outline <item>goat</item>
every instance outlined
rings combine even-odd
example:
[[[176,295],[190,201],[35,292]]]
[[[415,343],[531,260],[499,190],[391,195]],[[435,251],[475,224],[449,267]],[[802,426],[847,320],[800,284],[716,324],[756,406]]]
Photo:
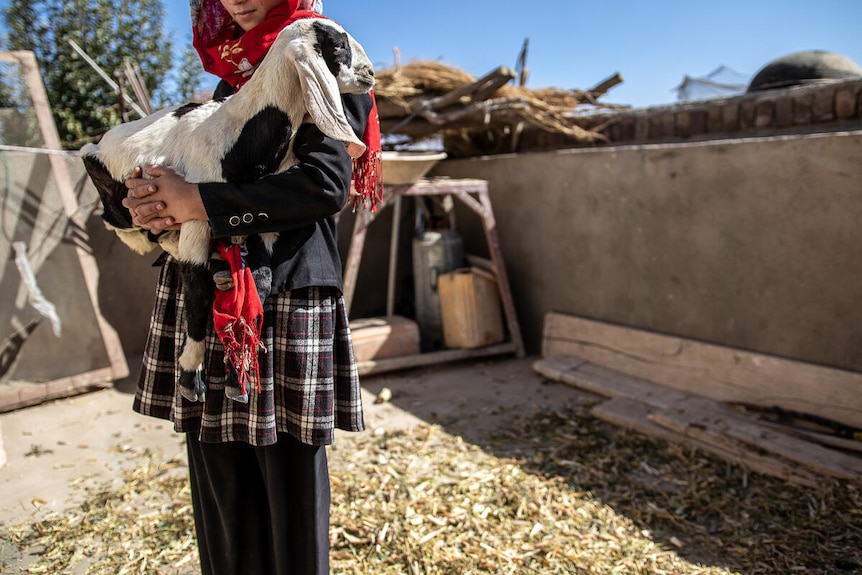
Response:
[[[179,261],[183,278],[184,302],[187,316],[186,339],[179,359],[181,395],[191,401],[205,401],[206,386],[201,376],[205,346],[204,341],[214,297],[213,277],[206,268],[211,257],[211,231],[207,221],[186,221],[179,231],[163,232],[154,244],[146,230],[136,227],[122,201],[129,193],[124,183],[136,167],[159,164],[171,167],[189,182],[246,182],[286,170],[297,162],[292,150],[293,136],[307,114],[328,137],[344,142],[350,156],[356,158],[365,151],[365,144],[356,136],[346,118],[341,101],[341,93],[367,94],[374,86],[374,68],[361,45],[336,23],[321,16],[297,20],[283,29],[247,83],[233,96],[204,103],[170,107],[135,121],[111,128],[97,144],[89,144],[80,150],[86,169],[98,192],[103,206],[103,220],[132,250],[143,254],[159,245]],[[278,236],[277,232],[248,237],[249,261],[263,302],[272,285],[268,259]],[[247,391],[230,376],[224,391],[229,398],[247,403]]]

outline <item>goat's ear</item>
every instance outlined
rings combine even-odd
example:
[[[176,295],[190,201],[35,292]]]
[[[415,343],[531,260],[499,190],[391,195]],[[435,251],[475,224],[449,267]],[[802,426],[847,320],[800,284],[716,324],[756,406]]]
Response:
[[[337,82],[323,59],[312,47],[301,41],[293,41],[294,60],[300,80],[306,107],[313,121],[324,134],[345,143],[349,154],[354,158],[361,156],[367,146],[356,136],[345,115]]]

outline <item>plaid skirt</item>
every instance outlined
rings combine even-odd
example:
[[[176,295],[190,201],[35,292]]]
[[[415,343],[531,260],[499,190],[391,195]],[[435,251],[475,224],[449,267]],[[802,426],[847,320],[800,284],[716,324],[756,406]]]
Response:
[[[264,302],[264,324],[262,340],[266,350],[260,353],[260,386],[249,384],[249,401],[245,405],[224,396],[224,385],[228,374],[222,346],[211,325],[207,335],[204,374],[207,390],[205,402],[188,402],[178,391],[178,360],[185,338],[182,282],[178,264],[169,258],[162,266],[133,409],[142,414],[172,421],[177,432],[196,433],[202,443],[241,441],[257,446],[274,445],[277,432],[284,432],[309,445],[327,445],[333,443],[335,430],[360,431],[364,429],[361,394],[346,309],[340,291],[333,287],[310,287],[273,295]]]

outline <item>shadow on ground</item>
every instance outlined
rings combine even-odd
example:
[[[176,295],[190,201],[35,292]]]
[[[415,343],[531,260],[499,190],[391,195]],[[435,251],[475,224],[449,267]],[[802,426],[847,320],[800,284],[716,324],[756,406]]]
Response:
[[[366,401],[369,427],[398,428],[421,422],[434,424],[496,456],[521,460],[524,470],[538,475],[562,477],[574,490],[589,493],[635,523],[658,542],[692,563],[717,566],[742,574],[803,572],[814,575],[862,573],[862,530],[857,522],[862,511],[862,495],[857,487],[825,478],[818,488],[796,486],[774,478],[756,474],[708,454],[612,426],[592,417],[588,409],[602,398],[563,384],[546,380],[532,370],[533,358],[462,362],[363,378],[363,388],[373,397],[392,395],[388,402]]]

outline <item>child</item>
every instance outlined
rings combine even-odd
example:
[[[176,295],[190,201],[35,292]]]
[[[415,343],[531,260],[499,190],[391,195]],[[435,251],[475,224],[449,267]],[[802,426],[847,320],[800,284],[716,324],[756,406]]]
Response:
[[[177,262],[164,255],[134,408],[141,413],[173,421],[177,431],[186,433],[194,516],[203,574],[328,575],[330,489],[325,447],[333,441],[335,428],[357,432],[364,428],[360,389],[342,292],[341,260],[337,250],[335,216],[347,202],[353,164],[342,143],[324,136],[314,124],[303,124],[297,131],[294,151],[300,163],[287,171],[250,183],[188,183],[168,168],[155,166],[146,170],[151,179],[129,178],[126,204],[136,222],[155,234],[194,218],[208,220],[216,238],[273,231],[280,232],[272,256],[273,294],[265,300],[262,339],[266,352],[259,354],[260,391],[252,384],[248,404],[231,401],[221,391],[227,377],[223,348],[213,329],[208,335],[204,377],[209,391],[203,403],[184,400],[177,391],[177,353],[182,344],[183,307]],[[195,44],[206,69],[222,77],[214,97],[223,97],[242,87],[278,32],[297,11],[313,3],[296,0],[190,0]],[[342,97],[348,119],[359,137],[376,127],[372,95]],[[237,224],[236,215],[249,215],[250,222]]]

